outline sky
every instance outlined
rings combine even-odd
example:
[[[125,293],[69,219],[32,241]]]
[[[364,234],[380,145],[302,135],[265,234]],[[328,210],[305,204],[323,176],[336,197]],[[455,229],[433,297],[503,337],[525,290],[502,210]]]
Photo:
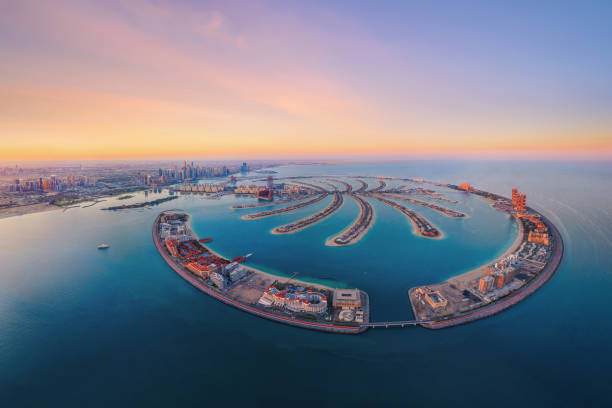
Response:
[[[115,1],[61,1],[0,0],[0,160],[128,159],[200,157],[207,158],[419,157],[548,158],[612,159],[612,2],[520,1],[511,2],[491,1],[165,1],[137,0]]]

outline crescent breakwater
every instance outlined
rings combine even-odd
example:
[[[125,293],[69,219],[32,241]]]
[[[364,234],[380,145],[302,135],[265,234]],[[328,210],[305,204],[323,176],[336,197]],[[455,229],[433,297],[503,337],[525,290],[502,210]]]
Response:
[[[247,266],[239,266],[247,271],[245,275],[226,286],[218,287],[218,279],[223,276],[220,272],[210,272],[202,267],[198,262],[193,260],[195,253],[202,258],[212,257],[229,268],[237,263],[228,260],[215,253],[200,242],[189,226],[189,214],[162,212],[155,220],[152,231],[154,243],[159,253],[167,264],[182,278],[199,290],[220,301],[238,309],[262,318],[297,327],[340,334],[358,334],[367,330],[369,326],[355,322],[342,322],[344,308],[327,301],[338,296],[338,290],[321,285],[315,285],[295,280],[295,285],[302,284],[306,287],[298,288],[278,282],[278,277]],[[162,220],[167,222],[169,217],[173,217],[173,226],[185,228],[183,242],[189,254],[177,251],[177,244],[172,236],[162,237],[167,231],[166,227],[161,228]],[[356,295],[355,300],[359,305],[357,310],[363,315],[363,323],[369,323],[369,298],[366,292],[355,289],[339,291]],[[297,311],[298,300],[308,311]],[[274,299],[273,303],[262,302],[261,299]],[[323,302],[323,310],[314,309]],[[221,271],[218,265],[212,264],[216,271]],[[318,299],[318,304],[311,303]],[[171,247],[175,254],[170,252]]]
[[[414,316],[414,320],[369,322],[369,299],[363,291],[353,297],[361,299],[366,313],[356,316],[354,311],[328,311],[325,323],[317,316],[317,330],[358,333],[373,327],[408,327],[417,325],[431,329],[446,328],[491,316],[516,304],[539,289],[554,275],[562,260],[564,248],[562,238],[555,226],[541,214],[525,205],[525,196],[514,190],[512,200],[502,196],[473,188],[468,183],[459,186],[416,179],[387,178],[426,184],[462,192],[491,202],[494,209],[509,214],[517,223],[519,231],[516,241],[503,256],[489,264],[450,278],[445,282],[410,288],[408,294]],[[424,217],[396,201],[402,201],[427,207],[454,218],[466,218],[465,214],[423,201],[405,197],[395,189],[383,191],[387,184],[376,176],[379,185],[375,190],[358,193],[362,189],[367,189],[367,183],[360,181],[361,187],[354,192],[349,184],[335,178],[326,179],[346,186],[344,191],[331,184],[332,191],[311,183],[302,183],[319,192],[309,201],[244,217],[253,219],[283,213],[315,203],[330,195],[334,196],[332,202],[322,211],[293,223],[274,228],[273,233],[289,233],[306,228],[330,216],[342,206],[344,194],[349,195],[360,205],[360,216],[345,230],[336,236],[327,240],[326,245],[341,246],[358,242],[372,225],[376,214],[368,199],[374,199],[392,207],[407,216],[416,235],[428,238],[440,238],[444,235]],[[272,276],[248,267],[249,274],[247,278],[228,288],[218,287],[200,278],[196,286],[204,284],[204,291],[216,297],[223,296],[229,299],[219,299],[254,314],[306,328],[304,320],[313,319],[293,314],[286,322],[286,315],[293,309],[283,309],[290,298],[293,303],[300,295],[290,285],[288,290]],[[175,258],[166,251],[178,269],[192,279],[194,274],[187,271],[180,261],[192,260]],[[331,288],[312,285],[321,294],[319,299],[331,298]],[[425,197],[444,195],[438,191],[416,187],[410,193],[425,191]],[[197,240],[190,231],[187,242]],[[349,321],[355,323],[351,328],[343,324]],[[237,257],[234,261],[240,262],[247,257]],[[261,299],[257,305],[253,292]],[[315,302],[309,308],[317,307]]]
[[[276,215],[288,212],[311,205],[322,200],[328,196],[329,196],[329,193],[325,192],[308,201],[297,204],[290,206],[262,212],[243,216],[242,219],[247,219],[249,220],[262,218]]]
[[[343,203],[343,195],[339,192],[334,192],[334,198],[328,207],[309,217],[281,226],[274,228],[272,232],[275,234],[284,234],[296,232],[311,226],[321,221],[331,215],[341,207]]]
[[[542,219],[548,228],[551,234],[552,245],[550,258],[543,268],[519,288],[513,291],[508,294],[486,304],[467,311],[437,318],[427,320],[423,319],[419,324],[423,327],[431,329],[439,329],[451,327],[471,322],[480,319],[492,316],[505,310],[519,303],[534,293],[550,280],[560,266],[564,253],[564,245],[561,235],[555,226],[542,215]],[[418,300],[415,295],[418,288],[412,288],[409,292],[414,315],[418,319],[421,314],[416,307]],[[448,284],[457,287],[461,276],[450,278],[449,282],[455,282]],[[518,243],[522,244],[526,242],[525,237],[527,234],[521,232]],[[431,285],[431,289],[438,290],[442,289],[443,284]]]

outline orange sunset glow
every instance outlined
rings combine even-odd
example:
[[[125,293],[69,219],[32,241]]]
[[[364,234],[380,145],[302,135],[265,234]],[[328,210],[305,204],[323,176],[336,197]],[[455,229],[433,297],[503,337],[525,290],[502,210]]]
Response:
[[[587,26],[578,28],[571,43],[559,44],[553,35],[564,36],[562,24],[551,36],[534,26],[530,40],[509,34],[511,27],[504,26],[481,42],[472,21],[453,20],[449,30],[435,31],[416,17],[410,25],[390,18],[386,27],[365,9],[337,11],[332,4],[320,8],[277,6],[258,1],[249,4],[133,1],[125,2],[28,2],[10,2],[0,17],[2,27],[0,81],[0,160],[215,157],[472,156],[611,158],[612,154],[612,117],[609,80],[588,61],[599,58],[581,47],[591,34]],[[609,49],[602,63],[611,63]]]

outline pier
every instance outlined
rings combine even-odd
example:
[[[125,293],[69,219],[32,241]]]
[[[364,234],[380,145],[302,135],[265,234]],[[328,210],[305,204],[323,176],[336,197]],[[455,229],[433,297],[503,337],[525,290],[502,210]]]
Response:
[[[184,217],[186,229],[194,244],[202,248],[205,254],[215,257],[221,262],[229,265],[230,261],[213,252],[207,247],[199,242],[198,238],[191,230],[188,223],[190,215],[163,212],[156,218],[152,229],[153,241],[160,255],[164,260],[179,276],[199,290],[208,295],[230,306],[259,317],[285,324],[308,329],[323,331],[330,333],[353,334],[358,334],[368,330],[367,326],[355,323],[346,323],[326,320],[322,317],[309,316],[309,318],[302,318],[298,315],[260,306],[255,300],[258,299],[263,288],[269,288],[275,278],[257,269],[245,267],[249,271],[247,276],[226,289],[219,289],[206,282],[211,281],[188,270],[182,263],[182,255],[170,253],[164,239],[160,237],[160,224],[165,217],[170,216]],[[364,306],[364,316],[369,317],[369,298],[365,292],[360,291],[362,297],[366,299]],[[330,293],[331,288],[318,285],[318,289]],[[260,285],[253,282],[255,279],[266,284]],[[370,320],[366,318],[363,324],[367,324]],[[252,301],[244,301],[245,297]]]

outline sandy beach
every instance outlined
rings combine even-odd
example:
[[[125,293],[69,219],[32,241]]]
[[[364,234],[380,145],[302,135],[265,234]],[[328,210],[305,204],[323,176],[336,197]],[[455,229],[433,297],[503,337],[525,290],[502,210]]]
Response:
[[[248,270],[256,274],[258,279],[260,279],[260,286],[268,288],[274,281],[288,280],[291,277],[276,275],[245,265],[242,266]],[[294,284],[298,284],[302,286],[315,288],[321,290],[333,290],[334,288],[320,284],[318,284],[294,278],[290,279]],[[205,244],[201,243],[199,244],[212,254],[221,258],[228,259],[233,259],[228,257],[213,250]],[[189,222],[192,217],[187,213],[188,218],[186,224],[190,234],[196,238],[193,239],[199,239],[198,235],[192,230]]]
[[[0,209],[0,219],[29,214],[34,213],[58,210],[63,208],[45,203],[39,203],[41,204],[36,204],[21,206]]]

